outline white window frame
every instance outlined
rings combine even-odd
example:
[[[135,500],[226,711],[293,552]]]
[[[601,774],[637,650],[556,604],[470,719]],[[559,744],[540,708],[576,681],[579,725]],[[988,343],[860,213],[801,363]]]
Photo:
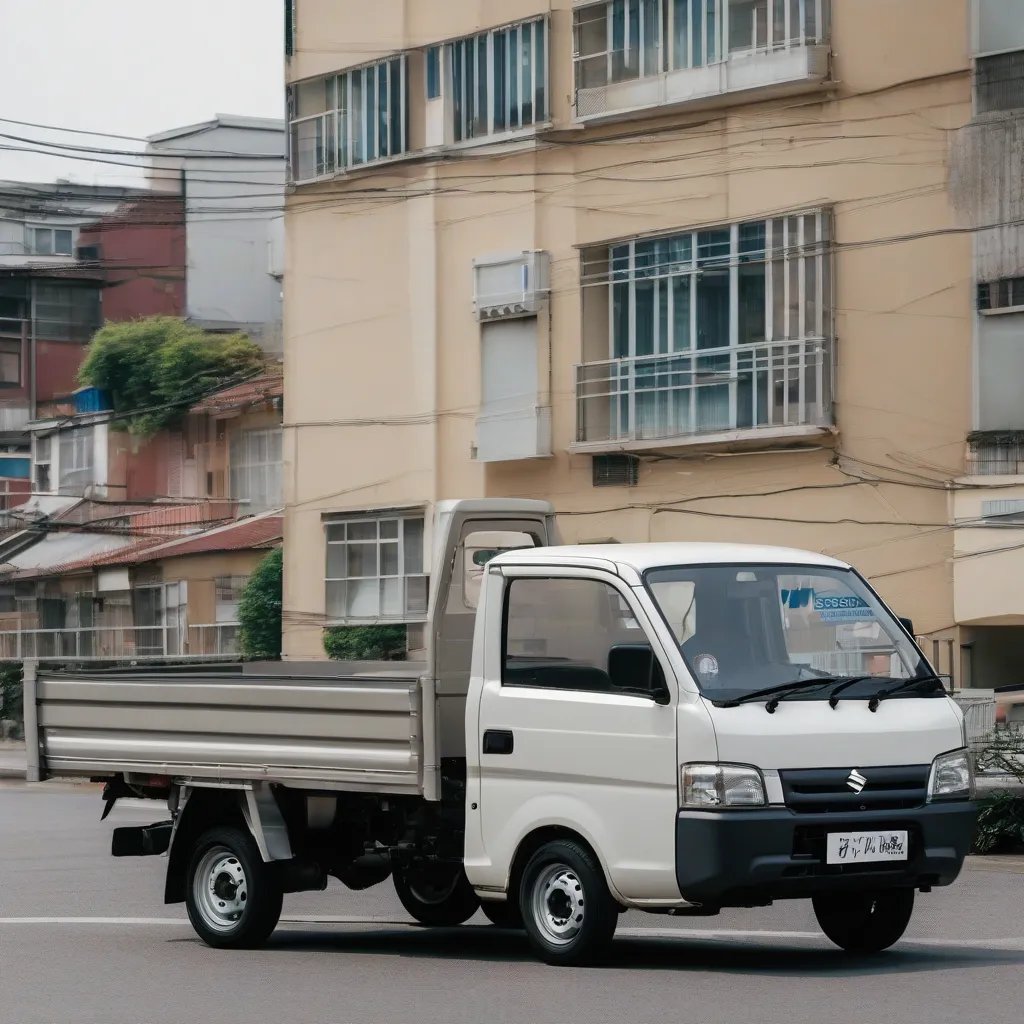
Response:
[[[86,426],[60,432],[58,436],[57,481],[56,493],[64,493],[71,489],[70,493],[77,493],[77,491],[95,483],[95,426]],[[70,453],[72,465],[68,465],[67,457]],[[54,481],[51,474],[51,488]]]
[[[76,243],[76,232],[73,227],[26,223],[25,228],[25,250],[27,255],[73,257]],[[50,237],[50,252],[40,252],[36,243],[36,237],[39,232],[48,232]],[[66,252],[57,252],[57,232],[69,234],[70,241]]]
[[[783,422],[791,420],[789,383],[796,382],[796,408],[807,409],[808,371],[821,375],[815,385],[818,402],[822,402],[830,369],[829,351],[833,332],[831,251],[833,234],[830,210],[803,210],[776,217],[718,225],[657,236],[643,236],[607,246],[607,272],[588,280],[584,266],[583,287],[607,287],[608,353],[606,389],[612,406],[611,417],[621,433],[632,437],[650,415],[662,416],[675,425],[670,434],[702,434],[696,396],[701,388],[728,387],[727,430],[749,429],[740,425],[740,380],[784,384]],[[728,334],[713,346],[699,346],[697,288],[704,271],[729,271]],[[740,267],[753,264],[764,264],[764,339],[740,340]],[[641,279],[656,282],[652,302],[652,352],[637,352],[636,284]],[[637,265],[637,246],[660,242],[670,254],[672,241],[681,239],[688,243],[688,257],[666,263]],[[674,339],[676,280],[688,280],[689,306],[688,344],[681,346]],[[615,290],[624,283],[628,285],[627,345],[616,348]],[[764,226],[763,258],[755,259],[740,251],[740,227],[759,224]],[[701,257],[698,240],[701,233],[729,232],[729,255]],[[689,394],[684,409],[650,411],[645,403],[672,402],[675,394]],[[813,282],[814,292],[808,304],[808,281]],[[660,288],[668,290],[664,305],[660,300]],[[664,332],[660,321],[663,310],[667,319]]]
[[[373,513],[330,516],[324,519],[325,543],[325,604],[327,625],[343,625],[384,623],[415,623],[427,621],[427,605],[429,594],[429,575],[425,570],[427,562],[427,541],[426,518],[421,510],[403,512]],[[375,615],[348,615],[348,586],[353,580],[361,584],[376,581]],[[362,575],[348,574],[349,556],[345,549],[350,544],[375,545],[375,572]],[[420,564],[408,564],[408,553],[406,549],[407,524],[417,523],[420,540]],[[387,581],[397,581],[401,592],[401,610],[395,613],[385,612],[382,608]],[[382,547],[386,545],[397,545],[396,572],[382,573]],[[346,575],[331,575],[332,549],[340,549]],[[339,604],[347,611],[340,615],[332,610],[331,586],[342,594]],[[373,526],[374,537],[350,537],[349,528],[354,526],[363,535]],[[410,590],[409,581],[416,581],[414,587],[419,593],[414,603]]]
[[[229,447],[229,478],[228,483],[230,498],[249,503],[243,506],[243,514],[259,513],[282,507],[283,503],[283,428],[278,426],[241,430],[231,437]],[[268,484],[265,494],[253,498],[253,480],[256,473],[263,473]],[[262,459],[252,457],[261,437],[265,439],[266,457]]]
[[[310,181],[404,156],[409,152],[408,105],[408,56],[404,53],[391,55],[375,62],[295,85],[290,92],[290,114],[297,112],[298,89],[319,85],[324,90],[326,110],[320,113],[292,118],[289,124],[290,171],[293,181]],[[299,165],[301,145],[300,133],[304,131],[311,133],[314,156],[313,175],[300,173]],[[379,87],[382,70],[387,98],[384,108],[380,106]],[[394,124],[395,106],[392,101],[397,87],[399,101],[397,106],[399,125]],[[382,126],[385,132],[386,152],[382,153],[379,145]],[[369,96],[373,95],[372,113]],[[358,110],[354,100],[358,94]]]
[[[550,46],[550,20],[546,15],[508,24],[445,44],[442,63],[443,78],[451,84],[451,96],[447,104],[446,117],[454,144],[467,143],[484,138],[528,132],[550,121],[551,93],[549,50]],[[482,133],[470,132],[467,97],[474,96],[474,110],[480,96],[479,43],[485,41],[486,64],[486,130]],[[501,119],[496,118],[495,48],[502,48],[504,55],[503,107]],[[529,84],[524,78],[522,62],[520,58],[524,28],[530,29],[530,65]],[[523,125],[524,94],[527,83],[529,87],[531,116],[528,123]],[[462,50],[464,64],[461,75],[456,74],[456,51]],[[517,57],[515,64],[516,105],[512,102],[513,54]],[[539,38],[538,25],[543,27],[543,40]],[[516,113],[514,126],[510,126],[514,108]],[[539,97],[543,108],[538,117]]]
[[[596,88],[684,69],[707,67],[733,58],[820,43],[826,38],[830,0],[764,0],[766,37],[762,45],[752,31],[752,46],[732,50],[730,46],[730,18],[737,14],[733,7],[748,0],[652,0],[657,8],[656,45],[657,67],[646,68],[645,34],[651,6],[642,0],[600,0],[596,3],[580,5],[573,10],[575,86],[581,89],[579,68],[582,62],[606,56],[605,81],[585,88]],[[629,66],[631,23],[634,14],[638,19],[638,74],[615,78],[615,21],[618,10],[623,13],[624,66]],[[581,48],[581,24],[597,8],[605,8],[606,50],[583,54]],[[676,48],[676,20],[682,10],[685,21],[685,45],[681,54]],[[699,4],[699,22],[700,60],[694,61],[694,4]],[[708,60],[708,38],[714,41],[714,55]],[[802,31],[813,18],[813,34]],[[794,17],[798,24],[798,32],[792,30]]]

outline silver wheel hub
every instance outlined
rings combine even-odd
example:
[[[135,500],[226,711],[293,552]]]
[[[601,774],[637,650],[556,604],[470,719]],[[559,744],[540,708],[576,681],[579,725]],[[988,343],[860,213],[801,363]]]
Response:
[[[553,945],[566,945],[572,942],[580,932],[584,921],[584,896],[582,884],[573,870],[563,863],[547,866],[540,874],[534,885],[532,897],[534,920],[544,938]]]
[[[230,931],[236,927],[245,909],[248,897],[248,887],[244,868],[233,852],[226,847],[218,846],[210,849],[204,855],[193,878],[193,892],[195,905],[205,924],[214,931]]]

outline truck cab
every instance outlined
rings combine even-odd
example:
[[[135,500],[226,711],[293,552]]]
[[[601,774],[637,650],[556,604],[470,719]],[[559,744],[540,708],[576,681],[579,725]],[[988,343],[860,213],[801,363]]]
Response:
[[[814,553],[743,545],[641,544],[516,550],[491,559],[482,585],[466,711],[467,754],[466,875],[481,900],[513,900],[540,954],[559,963],[603,943],[621,907],[675,914],[712,914],[724,907],[762,906],[781,899],[810,898],[824,932],[846,950],[874,951],[896,942],[910,918],[916,892],[952,883],[969,848],[976,813],[961,714],[906,629],[850,565]]]

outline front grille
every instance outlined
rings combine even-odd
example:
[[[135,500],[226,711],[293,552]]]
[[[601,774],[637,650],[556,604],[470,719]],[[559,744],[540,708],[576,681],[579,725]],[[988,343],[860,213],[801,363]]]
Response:
[[[796,813],[820,813],[855,812],[882,810],[904,810],[919,807],[925,803],[930,766],[926,765],[882,767],[858,769],[800,769],[780,771],[785,804]],[[859,793],[850,785],[850,778],[855,772],[867,781]]]

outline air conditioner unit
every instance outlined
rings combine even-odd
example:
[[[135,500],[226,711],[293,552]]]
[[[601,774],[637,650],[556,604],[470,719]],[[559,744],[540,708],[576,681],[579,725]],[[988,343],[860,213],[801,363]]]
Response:
[[[549,254],[543,251],[524,251],[513,254],[502,254],[473,259],[473,307],[478,321],[485,321],[532,316],[538,312],[549,294],[548,276],[549,268]]]

